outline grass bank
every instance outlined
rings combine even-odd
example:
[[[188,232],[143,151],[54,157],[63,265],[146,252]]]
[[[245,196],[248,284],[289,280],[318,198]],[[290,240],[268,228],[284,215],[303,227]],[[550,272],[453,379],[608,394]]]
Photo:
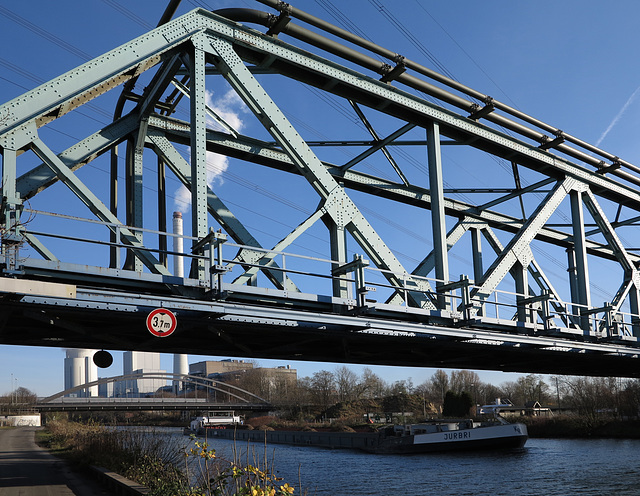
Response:
[[[604,417],[569,415],[562,415],[551,417],[522,417],[518,421],[527,425],[530,437],[535,438],[603,438],[632,439],[640,439],[640,420],[624,420],[608,417]]]
[[[257,460],[252,464],[240,464],[238,460],[227,460],[217,457],[216,452],[204,441],[186,437],[179,447],[167,441],[167,437],[149,432],[126,430],[116,430],[92,423],[84,424],[66,421],[49,421],[45,430],[38,432],[38,442],[80,469],[91,465],[108,469],[149,488],[152,496],[240,496],[244,495],[263,496],[281,496],[294,494],[294,488],[271,474],[271,462]]]

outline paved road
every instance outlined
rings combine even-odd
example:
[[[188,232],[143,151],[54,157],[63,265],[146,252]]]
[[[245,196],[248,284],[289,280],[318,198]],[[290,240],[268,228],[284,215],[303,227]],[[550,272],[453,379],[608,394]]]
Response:
[[[95,496],[110,494],[92,480],[74,472],[62,461],[36,445],[34,439],[36,428],[28,427],[20,427],[9,429],[0,429],[0,496],[38,496],[42,495],[53,496]]]

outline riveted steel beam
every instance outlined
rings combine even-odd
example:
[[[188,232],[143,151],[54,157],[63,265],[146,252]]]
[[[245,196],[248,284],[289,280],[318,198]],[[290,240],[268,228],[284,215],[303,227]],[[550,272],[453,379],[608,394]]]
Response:
[[[300,173],[286,153],[263,141],[243,136],[235,139],[224,133],[208,130],[207,135],[207,147],[211,151],[238,158],[295,174]],[[325,167],[336,180],[344,183],[346,187],[427,209],[431,209],[431,196],[428,189],[413,185],[406,186],[399,183],[353,170],[348,170],[342,175],[340,166],[324,163]],[[489,210],[483,205],[481,209],[471,204],[450,198],[444,198],[445,214],[457,218],[470,217],[498,229],[514,233],[522,227],[524,221],[495,210]],[[169,139],[182,143],[187,143],[189,126],[186,122],[171,118],[152,115],[149,120],[150,125],[163,130]],[[570,234],[544,226],[537,235],[537,239],[567,248],[572,242]],[[587,239],[588,253],[614,260],[615,256],[609,247]],[[556,182],[551,179],[537,183],[531,188],[523,188],[523,192]],[[640,262],[640,256],[629,253],[635,261]],[[518,197],[517,193],[511,197]]]
[[[527,253],[530,252],[529,244],[561,202],[576,183],[575,179],[567,178],[563,181],[558,183],[529,218],[518,233],[507,245],[500,255],[487,271],[481,280],[475,283],[480,287],[472,289],[472,296],[476,296],[482,300],[486,300],[511,269],[517,261],[524,262],[523,257],[527,258]]]
[[[440,143],[439,125],[432,121],[426,125],[427,145],[427,151],[430,193],[431,195],[432,229],[434,249],[435,273],[437,281],[436,288],[441,284],[447,284],[449,280],[449,270],[445,212],[444,203],[442,161]],[[438,295],[438,308],[447,309],[449,303],[447,298],[442,295]]]
[[[40,139],[36,138],[32,143],[33,150],[57,175],[62,182],[100,219],[109,223],[109,228],[115,232],[118,225],[122,242],[132,247],[136,256],[154,273],[165,275],[169,275],[167,269],[147,250],[141,244],[134,233],[123,225],[95,195],[92,191],[87,188],[69,169]]]
[[[401,281],[396,274],[407,273],[404,268],[338,183],[333,178],[246,67],[234,50],[231,43],[211,37],[210,41],[211,47],[209,51],[214,57],[214,62],[222,74],[291,159],[295,165],[324,201],[323,209],[339,225],[344,225],[372,261],[380,268],[386,271],[385,275],[393,285],[401,287]],[[411,289],[417,291],[412,296],[420,306],[434,307],[424,292],[432,291],[427,281],[410,281]]]
[[[214,193],[208,185],[207,190],[207,202],[209,212],[229,235],[239,244],[256,247],[261,251],[253,251],[242,248],[236,256],[237,263],[257,263],[266,256],[260,244],[232,212],[230,208]],[[191,187],[191,167],[160,130],[154,129],[147,134],[148,141],[153,144],[154,151],[165,160],[171,170],[190,191]],[[300,291],[290,278],[285,278],[274,261],[268,264],[277,270],[272,271],[267,268],[263,269],[268,278],[272,281],[277,288],[292,291]]]
[[[201,34],[192,38],[194,48],[190,55],[190,88],[191,138],[190,142],[191,150],[191,188],[192,236],[198,239],[204,238],[208,232],[207,203],[207,171],[206,140],[205,51],[206,38]],[[200,260],[194,260],[191,266],[192,277],[204,281],[207,276],[204,271],[204,263]]]

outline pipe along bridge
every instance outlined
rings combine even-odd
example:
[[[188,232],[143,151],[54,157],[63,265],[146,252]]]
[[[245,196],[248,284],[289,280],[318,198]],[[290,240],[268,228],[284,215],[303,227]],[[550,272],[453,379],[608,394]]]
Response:
[[[144,351],[386,365],[484,369],[536,373],[639,377],[640,325],[637,223],[640,218],[639,167],[441,74],[279,1],[261,0],[271,12],[243,9],[193,10],[0,106],[0,150],[2,154],[2,203],[0,207],[0,344]],[[117,101],[113,122],[90,130],[82,120],[82,137],[62,147],[48,128],[77,125],[83,105]],[[215,107],[212,95],[227,92],[242,103],[247,121],[241,129]],[[185,236],[169,232],[171,185],[185,197]],[[337,104],[358,124],[344,131],[330,114]],[[465,169],[469,164],[492,182],[484,185]],[[186,267],[185,275],[169,269],[175,258]],[[185,252],[169,247],[177,237],[185,243]],[[211,180],[216,169],[223,181]]]

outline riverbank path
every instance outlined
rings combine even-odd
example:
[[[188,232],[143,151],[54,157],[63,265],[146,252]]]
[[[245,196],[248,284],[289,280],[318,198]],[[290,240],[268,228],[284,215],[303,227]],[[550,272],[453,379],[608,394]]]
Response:
[[[97,496],[110,494],[89,477],[73,471],[64,461],[52,455],[46,450],[36,445],[35,440],[36,427],[18,427],[16,428],[0,429],[0,496]]]

